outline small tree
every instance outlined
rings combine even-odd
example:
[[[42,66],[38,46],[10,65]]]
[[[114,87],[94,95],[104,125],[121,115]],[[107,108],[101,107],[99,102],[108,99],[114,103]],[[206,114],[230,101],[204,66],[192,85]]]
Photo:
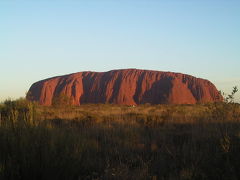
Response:
[[[234,103],[235,98],[234,97],[237,92],[238,92],[238,90],[237,86],[234,86],[232,91],[231,94],[227,95],[224,99],[225,102],[228,103]],[[224,92],[223,94],[222,92],[223,96],[225,96]]]
[[[59,106],[57,107],[62,106],[69,106],[73,103],[72,102],[71,98],[66,95],[62,94],[61,94],[54,96],[52,101],[52,105],[55,106]]]

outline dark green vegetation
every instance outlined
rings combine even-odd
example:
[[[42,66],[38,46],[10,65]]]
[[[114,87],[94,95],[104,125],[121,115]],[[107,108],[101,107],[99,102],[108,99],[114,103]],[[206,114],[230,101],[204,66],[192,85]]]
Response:
[[[107,179],[136,180],[144,179],[155,180],[161,180],[214,179],[240,179],[240,106],[232,102],[233,98],[229,97],[228,102],[222,103],[199,105],[158,105],[154,106],[148,105],[142,105],[135,107],[111,105],[85,105],[78,107],[64,106],[42,107],[22,99],[15,101],[5,101],[0,107],[1,111],[0,134],[0,179],[45,179],[64,179],[103,180]]]

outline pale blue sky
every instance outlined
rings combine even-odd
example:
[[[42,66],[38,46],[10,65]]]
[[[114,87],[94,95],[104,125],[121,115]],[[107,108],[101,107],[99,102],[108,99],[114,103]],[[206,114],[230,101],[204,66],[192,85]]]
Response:
[[[0,101],[9,97],[16,98],[24,96],[31,84],[39,80],[54,76],[83,71],[106,71],[114,69],[131,68],[150,69],[164,71],[181,72],[208,79],[214,83],[218,89],[227,92],[231,91],[233,85],[240,85],[240,0],[234,0],[152,0],[121,0],[117,1],[105,0],[87,0],[83,1],[71,0],[0,0],[0,61],[1,65],[0,78]]]

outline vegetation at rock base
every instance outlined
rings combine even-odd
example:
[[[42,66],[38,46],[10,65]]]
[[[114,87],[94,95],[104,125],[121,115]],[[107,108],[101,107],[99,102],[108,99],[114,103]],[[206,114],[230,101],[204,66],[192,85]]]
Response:
[[[140,105],[135,107],[129,106],[106,104],[88,104],[80,106],[40,106],[36,103],[21,99],[15,101],[7,100],[0,105],[1,114],[0,119],[0,179],[45,179],[72,179],[93,180],[118,179],[169,180],[216,179],[221,180],[240,179],[240,105],[234,102],[234,95],[238,88],[234,88],[233,93],[227,96],[226,101],[221,103],[200,104],[194,105]]]

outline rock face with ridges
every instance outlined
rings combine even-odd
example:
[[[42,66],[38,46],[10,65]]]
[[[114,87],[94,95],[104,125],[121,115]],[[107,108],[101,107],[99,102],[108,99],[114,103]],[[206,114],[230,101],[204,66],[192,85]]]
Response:
[[[77,105],[88,103],[108,103],[134,105],[147,103],[154,104],[191,104],[221,101],[222,97],[214,85],[210,81],[194,77],[189,75],[178,73],[156,71],[132,69],[124,69],[122,70],[114,70],[106,72],[82,72],[61,76],[51,78],[34,83],[30,88],[28,93],[27,98],[38,102],[42,105],[51,105],[54,97],[61,95],[68,96],[72,104]]]

